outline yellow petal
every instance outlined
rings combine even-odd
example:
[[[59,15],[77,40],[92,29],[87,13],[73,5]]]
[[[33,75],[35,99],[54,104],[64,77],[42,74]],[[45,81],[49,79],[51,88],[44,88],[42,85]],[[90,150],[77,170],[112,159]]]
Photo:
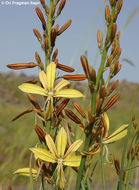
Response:
[[[79,167],[80,165],[81,160],[81,156],[69,156],[65,158],[63,162],[64,165],[74,167]]]
[[[67,135],[64,129],[65,128],[61,128],[58,133],[57,136],[57,149],[58,155],[59,157],[63,157],[67,143]]]
[[[28,93],[37,94],[47,96],[46,90],[41,87],[34,84],[26,83],[24,83],[18,87],[21,91]]]
[[[70,84],[70,82],[66,80],[61,80],[55,87],[55,91],[58,91],[64,87]]]
[[[55,155],[54,155],[48,151],[44,149],[40,148],[33,148],[29,149],[34,153],[36,159],[37,158],[38,158],[42,160],[47,162],[56,163],[56,159]]]
[[[55,79],[56,71],[56,64],[53,62],[51,62],[47,67],[47,73],[46,71],[47,79],[47,84],[48,86],[47,87],[49,91],[53,89]]]
[[[49,134],[45,136],[46,142],[49,149],[52,154],[56,157],[58,157],[58,153],[57,152],[56,147],[52,138]]]
[[[114,132],[108,137],[104,139],[103,140],[103,144],[113,143],[113,142],[117,141],[126,136],[128,127],[129,126],[125,124],[123,125]]]
[[[30,170],[32,172],[32,176],[35,177],[37,174],[37,170],[35,169],[26,168],[22,168],[17,170],[13,173],[16,174],[24,176],[30,176]]]
[[[60,97],[73,98],[80,97],[84,97],[84,96],[80,91],[72,89],[64,89],[59,91],[58,90],[55,94],[55,97]]]
[[[108,116],[106,112],[104,112],[104,118],[106,122],[107,126],[107,131],[109,131],[109,120]]]
[[[40,71],[39,73],[39,77],[40,81],[42,84],[45,90],[47,90],[47,77],[45,72],[44,71]]]
[[[64,174],[63,167],[62,165],[58,165],[57,168],[57,182],[55,183],[59,184],[60,188],[63,190],[65,186],[65,178]]]
[[[47,120],[51,118],[53,111],[53,99],[51,98],[49,98],[47,104],[45,113],[44,117],[46,121]]]
[[[83,142],[82,140],[78,140],[74,142],[68,149],[65,155],[64,154],[64,158],[65,158],[72,155],[81,145]]]

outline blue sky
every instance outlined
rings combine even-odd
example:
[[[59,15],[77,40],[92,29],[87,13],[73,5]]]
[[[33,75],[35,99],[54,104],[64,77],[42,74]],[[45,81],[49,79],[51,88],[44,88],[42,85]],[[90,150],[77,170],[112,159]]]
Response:
[[[58,58],[60,63],[68,65],[73,64],[79,73],[83,72],[80,65],[80,56],[84,51],[87,47],[88,53],[88,58],[90,65],[95,65],[96,69],[100,62],[100,55],[96,56],[98,51],[96,37],[98,28],[104,33],[105,27],[104,11],[105,11],[104,5],[106,5],[106,3],[101,7],[103,0],[67,0],[66,5],[60,17],[57,19],[56,24],[63,25],[67,20],[72,19],[72,24],[69,29],[57,38],[56,46],[59,50],[59,54]],[[15,0],[15,2],[29,2],[30,5],[12,5],[12,0],[0,0],[0,72],[5,72],[12,71],[5,67],[7,64],[28,62],[35,61],[34,55],[36,50],[39,52],[43,61],[43,55],[41,51],[40,45],[37,40],[33,33],[33,28],[37,28],[41,32],[41,24],[35,12],[35,5],[31,5],[31,1],[29,0]],[[117,76],[120,80],[125,79],[129,81],[138,82],[139,84],[139,35],[139,14],[138,10],[135,16],[124,32],[121,36],[120,42],[122,50],[121,61],[123,57],[124,58],[128,58],[135,64],[134,68],[125,62],[121,62],[122,66],[122,70]],[[128,18],[135,9],[139,10],[139,0],[123,0],[124,4],[121,11],[117,21],[118,25],[118,30],[121,30],[125,23]],[[36,68],[31,70],[23,70],[28,74],[37,74],[38,70]],[[39,0],[35,0],[34,2],[39,3]],[[99,9],[101,13],[97,14]],[[46,4],[50,1],[46,0]],[[14,72],[19,73],[19,70]]]

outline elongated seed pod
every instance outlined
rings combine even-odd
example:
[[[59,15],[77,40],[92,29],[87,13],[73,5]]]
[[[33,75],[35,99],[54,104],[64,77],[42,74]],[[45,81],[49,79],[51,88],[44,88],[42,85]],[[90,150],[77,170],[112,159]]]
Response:
[[[106,19],[107,23],[110,23],[111,22],[111,18],[109,6],[107,5],[106,4],[105,11],[105,21]]]
[[[84,75],[65,75],[61,77],[65,79],[67,80],[76,81],[81,81],[86,79],[86,76]]]
[[[75,102],[73,104],[76,109],[80,114],[83,118],[86,118],[86,115],[85,114],[79,105]]]
[[[72,22],[72,20],[68,20],[60,29],[57,33],[58,36],[62,34],[71,24]]]
[[[69,100],[70,99],[65,99],[58,107],[55,113],[58,117],[59,115],[66,106],[68,104]]]
[[[55,7],[53,7],[51,11],[51,17],[53,17],[55,13]]]
[[[43,14],[39,8],[40,7],[36,7],[36,9],[35,9],[37,14],[39,18],[42,23],[43,28],[45,31],[46,27],[46,24]]]
[[[77,124],[81,124],[81,120],[70,110],[69,109],[65,109],[65,112],[68,117]]]
[[[116,93],[108,102],[104,107],[103,110],[105,112],[119,99],[120,95],[119,93]]]
[[[33,31],[38,40],[38,41],[42,41],[42,39],[41,35],[37,29],[33,29]]]
[[[33,62],[28,62],[30,63],[21,63],[11,64],[7,65],[8,68],[17,70],[22,69],[24,69],[33,68],[37,66],[38,65]]]
[[[57,16],[61,14],[61,12],[63,9],[65,5],[66,1],[67,0],[61,0],[60,4],[57,11]]]

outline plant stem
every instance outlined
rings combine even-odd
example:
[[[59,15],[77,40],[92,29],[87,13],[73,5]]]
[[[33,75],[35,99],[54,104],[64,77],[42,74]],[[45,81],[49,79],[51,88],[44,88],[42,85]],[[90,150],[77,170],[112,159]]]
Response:
[[[53,6],[53,0],[51,0],[50,3],[49,13],[47,17],[47,34],[48,44],[48,48],[47,55],[45,52],[45,57],[46,67],[46,69],[50,62],[51,47],[51,35],[52,21],[51,13]]]

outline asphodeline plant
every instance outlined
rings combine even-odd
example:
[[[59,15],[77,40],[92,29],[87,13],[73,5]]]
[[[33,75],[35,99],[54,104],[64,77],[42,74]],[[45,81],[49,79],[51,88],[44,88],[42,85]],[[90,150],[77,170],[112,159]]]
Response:
[[[56,40],[71,24],[71,20],[67,21],[59,30],[59,24],[55,24],[56,20],[62,12],[66,2],[66,0],[50,0],[50,4],[47,6],[45,0],[40,0],[44,13],[44,15],[38,6],[35,8],[36,12],[41,22],[43,30],[42,36],[37,29],[33,29],[34,33],[40,44],[45,58],[45,63],[42,62],[38,52],[35,52],[35,56],[36,62],[21,63],[11,64],[7,66],[11,69],[24,69],[38,67],[39,69],[38,78],[31,81],[25,82],[19,86],[19,89],[27,94],[29,100],[33,107],[32,109],[28,109],[21,113],[12,120],[14,121],[26,114],[31,112],[35,112],[35,130],[38,136],[38,143],[29,149],[34,156],[34,167],[29,167],[18,169],[13,173],[25,176],[30,176],[30,178],[39,181],[43,190],[48,188],[48,184],[54,187],[54,189],[65,189],[68,185],[68,178],[66,178],[66,168],[70,167],[74,170],[78,180],[74,180],[76,190],[83,189],[91,189],[92,171],[91,164],[96,154],[100,154],[100,159],[102,175],[103,189],[106,189],[104,169],[104,158],[106,158],[107,163],[110,163],[114,165],[119,178],[117,189],[127,188],[128,181],[132,181],[130,174],[130,167],[132,167],[133,161],[135,158],[139,159],[138,153],[139,149],[137,142],[137,136],[139,129],[136,124],[135,117],[132,118],[132,123],[134,127],[135,135],[131,142],[131,146],[128,152],[127,171],[121,163],[121,166],[118,158],[114,158],[113,160],[109,160],[109,152],[108,145],[122,139],[130,133],[129,124],[123,124],[111,134],[109,134],[109,130],[110,126],[107,112],[119,98],[120,94],[116,89],[119,83],[118,80],[112,83],[111,81],[121,69],[121,65],[119,62],[119,58],[121,54],[121,50],[119,40],[121,31],[117,32],[117,25],[116,21],[121,9],[123,2],[122,0],[109,0],[109,5],[106,5],[105,10],[105,17],[107,29],[106,36],[98,29],[97,36],[98,47],[100,51],[101,61],[97,72],[92,65],[90,65],[87,59],[83,54],[81,57],[81,63],[85,74],[71,74],[60,76],[57,71],[59,69],[63,71],[71,73],[74,72],[74,68],[59,63],[58,57],[58,49],[54,49]],[[84,111],[77,102],[71,102],[73,98],[86,98],[86,95],[77,90],[70,88],[70,81],[81,81],[86,79],[88,81],[87,85],[90,90],[90,95],[88,101],[88,107]],[[75,133],[70,124],[70,120],[74,121],[74,126],[80,127],[83,138],[75,141],[73,135]],[[36,94],[42,96],[43,98],[41,107],[32,94]],[[37,125],[38,120],[42,122],[42,126]],[[75,109],[79,114],[74,113]],[[74,109],[72,111],[71,109],[73,105]],[[69,105],[68,109],[64,108]],[[104,79],[104,72],[106,77]],[[105,38],[103,41],[103,35]]]

